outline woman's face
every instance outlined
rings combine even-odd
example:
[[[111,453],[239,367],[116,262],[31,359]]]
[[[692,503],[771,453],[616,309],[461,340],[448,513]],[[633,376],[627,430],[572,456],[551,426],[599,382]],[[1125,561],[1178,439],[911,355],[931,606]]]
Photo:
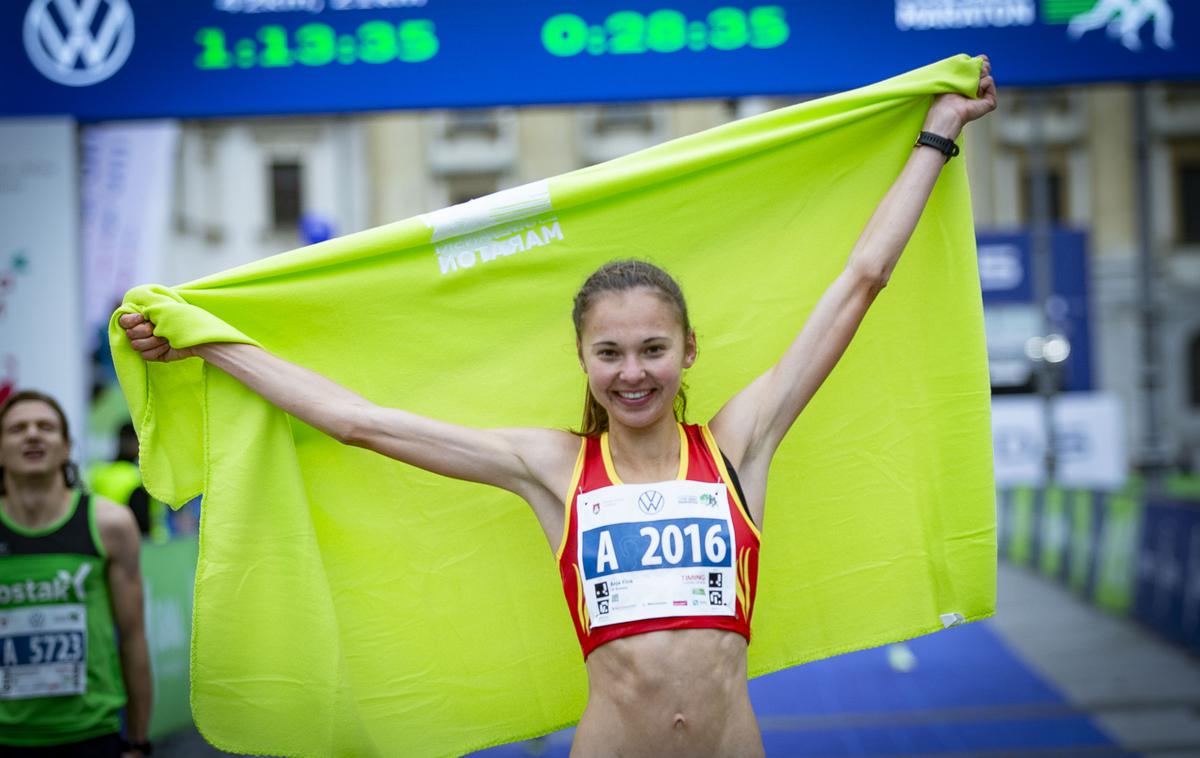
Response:
[[[578,347],[581,364],[587,375],[592,394],[608,413],[610,422],[638,428],[649,426],[665,416],[673,417],[673,403],[680,386],[683,370],[693,365],[696,355],[695,334],[684,335],[676,307],[647,287],[630,290],[604,293],[596,297],[585,315]]]

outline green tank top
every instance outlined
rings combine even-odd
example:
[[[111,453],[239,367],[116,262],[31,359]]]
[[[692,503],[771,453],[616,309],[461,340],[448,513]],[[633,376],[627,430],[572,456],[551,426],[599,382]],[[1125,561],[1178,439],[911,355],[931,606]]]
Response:
[[[35,531],[18,526],[5,515],[0,500],[0,744],[35,746],[72,742],[119,731],[119,712],[126,700],[117,649],[106,572],[106,556],[95,522],[95,505],[88,496],[76,493],[67,514],[58,523]]]

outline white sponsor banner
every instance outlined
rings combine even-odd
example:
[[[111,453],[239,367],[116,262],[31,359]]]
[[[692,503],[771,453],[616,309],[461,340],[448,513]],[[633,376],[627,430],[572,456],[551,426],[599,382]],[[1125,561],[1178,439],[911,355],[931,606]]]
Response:
[[[65,408],[75,440],[84,439],[85,357],[83,349],[78,238],[77,168],[74,123],[67,118],[0,120],[0,396],[15,389],[35,389],[54,395]]]
[[[160,280],[160,261],[166,237],[179,128],[174,121],[148,121],[132,123],[113,123],[81,128],[82,210],[82,242],[84,266],[84,300],[89,346],[93,346],[125,292],[135,285]]]
[[[1116,395],[1100,392],[1057,394],[1052,402],[1057,456],[1057,482],[1063,486],[1110,490],[1118,489],[1125,484],[1127,469],[1122,408]],[[1000,396],[992,399],[992,419],[996,482],[999,487],[1021,485],[1040,486],[1045,484],[1046,431],[1044,401],[1037,396]]]
[[[1033,25],[1037,19],[1037,10],[1033,0],[895,0],[895,25],[899,31],[945,29],[998,28]]]

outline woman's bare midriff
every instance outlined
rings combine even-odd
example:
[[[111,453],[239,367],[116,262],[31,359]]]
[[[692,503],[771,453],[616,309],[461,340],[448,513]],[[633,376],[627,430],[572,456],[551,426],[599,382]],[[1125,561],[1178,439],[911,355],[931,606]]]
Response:
[[[728,630],[688,629],[645,633],[612,641],[594,650],[588,658],[589,702],[578,725],[571,754],[573,758],[660,756],[726,756],[743,758],[763,755],[762,741],[747,693],[747,640]]]

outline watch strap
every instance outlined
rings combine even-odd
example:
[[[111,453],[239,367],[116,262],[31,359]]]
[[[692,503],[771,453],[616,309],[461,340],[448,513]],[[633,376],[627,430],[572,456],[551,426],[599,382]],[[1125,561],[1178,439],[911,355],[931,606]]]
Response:
[[[122,752],[127,752],[136,750],[144,756],[150,756],[153,752],[153,746],[151,740],[146,740],[139,742],[133,742],[126,739],[121,739],[121,748]]]
[[[924,146],[929,146],[943,153],[947,161],[959,154],[960,150],[957,144],[951,139],[926,131],[921,131],[913,147]]]

